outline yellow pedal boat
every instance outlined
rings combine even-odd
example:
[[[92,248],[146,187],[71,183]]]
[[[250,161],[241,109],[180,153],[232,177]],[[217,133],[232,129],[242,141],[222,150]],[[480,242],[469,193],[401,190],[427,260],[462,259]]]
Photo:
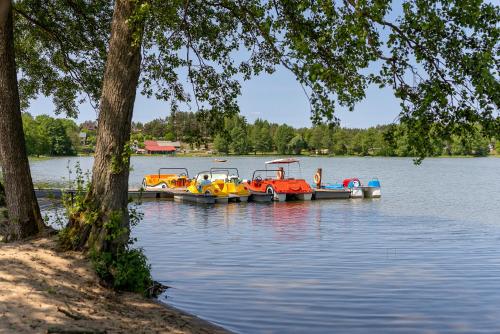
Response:
[[[210,171],[211,177],[211,181],[215,183],[220,187],[222,187],[222,191],[228,194],[230,198],[233,198],[241,202],[247,202],[249,197],[251,194],[249,189],[240,177],[239,174],[238,169],[229,167],[230,168],[211,168]]]
[[[210,171],[204,171],[199,173],[195,179],[191,180],[191,182],[187,188],[188,191],[194,194],[212,195],[216,197],[216,202],[221,203],[227,203],[229,199],[229,195],[227,192],[223,191],[224,187],[224,182],[221,180],[216,180],[212,181]]]
[[[142,182],[142,187],[145,189],[152,188],[159,189],[157,188],[166,189],[180,189],[184,188],[184,189],[190,185],[191,181],[189,177],[188,170],[185,168],[160,168],[157,174],[153,174],[145,175]],[[177,173],[162,174],[162,171],[177,171]]]

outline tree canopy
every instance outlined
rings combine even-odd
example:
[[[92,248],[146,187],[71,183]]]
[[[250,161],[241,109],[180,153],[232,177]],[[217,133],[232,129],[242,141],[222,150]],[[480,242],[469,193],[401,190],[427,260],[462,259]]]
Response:
[[[471,136],[479,127],[484,135],[491,137],[500,132],[498,70],[499,6],[481,1],[451,1],[409,0],[398,3],[386,0],[302,1],[218,0],[212,1],[152,0],[143,3],[129,23],[144,22],[144,37],[141,41],[143,55],[140,84],[143,94],[168,101],[173,111],[185,107],[201,111],[209,124],[220,128],[222,117],[238,112],[237,96],[241,93],[239,82],[263,71],[272,73],[279,64],[294,73],[309,98],[313,123],[338,122],[335,112],[340,106],[354,111],[356,103],[365,98],[366,89],[371,85],[390,86],[401,103],[400,123],[405,125],[405,135],[416,154],[421,157],[431,154],[433,137],[448,141],[452,136]],[[15,4],[17,57],[21,73],[20,88],[25,100],[38,94],[52,95],[58,111],[76,113],[78,101],[85,97],[94,105],[98,105],[112,12],[112,1],[19,0]]]

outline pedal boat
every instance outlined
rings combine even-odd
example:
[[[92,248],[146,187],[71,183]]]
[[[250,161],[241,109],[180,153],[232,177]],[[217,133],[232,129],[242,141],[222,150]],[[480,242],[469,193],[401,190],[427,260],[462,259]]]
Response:
[[[318,168],[318,169],[314,176],[314,189],[313,199],[319,200],[324,199],[349,199],[351,196],[351,189],[344,188],[343,184],[337,183],[323,183],[322,179],[323,175],[322,172],[322,168]]]
[[[252,177],[252,180],[248,182],[248,186],[253,195],[268,194],[272,195],[273,199],[277,201],[296,200],[311,200],[313,191],[310,185],[303,179],[298,179],[285,176],[285,171],[283,167],[280,167],[276,169],[255,170]],[[296,163],[301,167],[298,159],[287,158],[289,159],[279,159],[267,162],[266,165],[288,165]],[[268,173],[275,173],[275,177],[269,177]],[[265,173],[264,179],[261,175]]]
[[[142,182],[142,188],[146,190],[151,189],[170,189],[185,190],[191,182],[189,178],[188,170],[185,168],[160,168],[157,174],[153,174],[145,175]],[[162,171],[177,171],[177,173],[172,173],[162,174]]]
[[[212,181],[210,171],[204,171],[199,173],[198,173],[197,177],[191,181],[190,185],[187,188],[188,192],[195,194],[209,196],[215,196],[216,203],[228,203],[229,199],[229,194],[224,191],[224,180],[218,180]],[[202,180],[203,182],[205,174],[209,176],[210,184],[203,185]]]
[[[373,178],[373,179],[369,181],[367,186],[362,186],[363,193],[365,198],[380,198],[381,196],[381,187],[380,182],[377,178]]]
[[[358,178],[348,178],[343,180],[342,184],[343,184],[344,188],[349,189],[351,193],[351,198],[362,198],[364,197],[364,193],[361,182]]]
[[[228,168],[210,168],[210,176],[212,183],[213,183],[220,187],[222,186],[221,190],[229,195],[229,199],[241,202],[247,202],[251,194],[249,190],[247,185],[243,183],[243,182],[239,175],[238,169],[230,167]]]

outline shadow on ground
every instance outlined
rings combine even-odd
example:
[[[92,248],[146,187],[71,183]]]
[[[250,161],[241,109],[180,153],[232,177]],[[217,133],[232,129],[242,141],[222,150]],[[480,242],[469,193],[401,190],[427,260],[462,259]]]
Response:
[[[40,239],[26,243],[0,244],[0,333],[213,333],[223,333],[224,331],[199,319],[183,313],[175,309],[166,307],[136,294],[113,292],[99,285],[97,277],[81,254],[72,252],[60,253],[56,251],[54,239]]]

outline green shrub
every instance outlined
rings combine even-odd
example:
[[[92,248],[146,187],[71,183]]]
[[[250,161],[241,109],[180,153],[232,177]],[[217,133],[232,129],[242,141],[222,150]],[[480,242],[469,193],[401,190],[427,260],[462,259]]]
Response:
[[[114,258],[111,253],[105,252],[101,253],[91,252],[91,259],[96,272],[101,279],[107,282],[111,282],[113,288],[117,290],[136,292],[145,294],[153,284],[150,272],[150,266],[147,262],[147,258],[144,254],[142,249],[126,249],[120,252]]]

